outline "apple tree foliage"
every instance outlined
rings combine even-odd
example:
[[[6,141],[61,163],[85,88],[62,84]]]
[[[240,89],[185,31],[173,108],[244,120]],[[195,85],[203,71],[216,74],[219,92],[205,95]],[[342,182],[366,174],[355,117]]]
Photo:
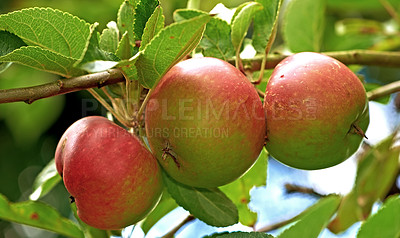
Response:
[[[74,91],[86,89],[125,127],[132,127],[132,118],[139,120],[145,104],[143,97],[173,65],[191,55],[198,53],[230,62],[243,71],[260,91],[264,91],[268,78],[276,63],[289,53],[309,51],[326,53],[359,70],[361,64],[398,66],[400,55],[390,52],[400,49],[400,7],[397,1],[391,0],[373,1],[295,0],[258,0],[245,2],[233,8],[218,4],[209,12],[192,8],[175,10],[172,24],[166,24],[163,7],[157,0],[127,0],[122,2],[115,21],[109,22],[105,29],[99,29],[99,23],[89,23],[69,13],[49,8],[36,7],[24,9],[0,15],[0,72],[5,72],[12,63],[20,64],[56,75],[54,84],[61,89],[77,77],[87,75],[88,79],[100,72],[116,72],[122,80],[106,85],[110,75],[106,74],[96,85],[105,86],[100,89],[89,89],[77,81]],[[353,189],[346,195],[330,195],[321,197],[318,202],[287,222],[289,226],[276,237],[317,237],[325,227],[336,233],[343,232],[356,222],[363,221],[356,237],[390,237],[395,238],[400,236],[400,195],[387,196],[399,172],[399,148],[395,143],[398,139],[395,133],[376,145],[369,147],[359,155],[357,174]],[[230,184],[212,189],[190,187],[177,183],[164,173],[163,177],[165,190],[158,205],[144,220],[137,224],[146,233],[163,217],[179,205],[189,211],[193,219],[198,219],[211,226],[224,227],[239,223],[253,228],[258,220],[257,213],[249,208],[250,190],[255,187],[266,186],[268,153],[264,148],[255,164],[246,174]],[[53,207],[41,201],[61,180],[52,161],[36,176],[29,201],[13,202],[0,193],[0,219],[45,229],[69,237],[107,237],[115,232],[98,230],[88,226],[78,219],[65,218]],[[339,12],[345,8],[353,8],[368,15],[369,10],[382,5],[390,13],[387,21],[362,18],[347,18]],[[21,105],[6,103],[4,120],[19,133],[41,125],[24,124],[28,128],[21,128],[18,120],[7,119],[7,114],[18,115],[18,109]],[[377,83],[363,82],[371,101],[377,90],[396,83],[396,78],[387,78]],[[214,234],[208,237],[274,237],[261,230],[252,232],[239,232]],[[383,204],[377,212],[371,215],[372,207],[377,201]],[[0,99],[5,100],[1,95],[17,96],[6,90],[0,90]],[[188,6],[200,6],[200,1],[189,1]],[[389,97],[381,97],[375,99],[386,104]],[[40,117],[40,105],[31,116]],[[141,126],[135,133],[145,136]],[[15,84],[15,88],[25,87],[30,84]],[[71,212],[76,214],[76,207],[71,203]],[[25,107],[38,107],[36,102]],[[30,103],[35,102],[27,97],[24,101]],[[46,120],[57,120],[49,116]],[[49,101],[47,107],[56,101]],[[36,93],[42,93],[38,88]]]

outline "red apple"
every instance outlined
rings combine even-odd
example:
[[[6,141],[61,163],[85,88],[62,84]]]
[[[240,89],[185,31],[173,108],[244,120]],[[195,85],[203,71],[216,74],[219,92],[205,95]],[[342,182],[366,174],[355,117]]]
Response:
[[[256,160],[263,146],[265,137],[265,117],[261,101],[254,87],[244,75],[229,63],[215,58],[204,57],[185,60],[175,65],[164,75],[153,91],[145,111],[145,124],[148,140],[152,150],[159,162],[168,174],[177,181],[190,186],[199,187],[216,187],[232,182],[248,170]]]
[[[267,139],[266,148],[273,157],[284,164],[301,169],[319,169],[337,165],[352,155],[359,147],[369,123],[369,117],[368,102],[363,85],[357,76],[345,65],[333,58],[318,53],[302,52],[288,57],[281,62],[274,70],[267,85],[264,103],[267,123]]]
[[[146,216],[158,202],[162,191],[162,184],[160,171],[157,161],[138,139],[127,131],[105,118],[97,116],[91,116],[79,120],[68,128],[60,140],[56,150],[55,158],[57,170],[62,177],[66,188],[76,202],[78,217],[87,224],[100,229],[120,229],[137,222]]]

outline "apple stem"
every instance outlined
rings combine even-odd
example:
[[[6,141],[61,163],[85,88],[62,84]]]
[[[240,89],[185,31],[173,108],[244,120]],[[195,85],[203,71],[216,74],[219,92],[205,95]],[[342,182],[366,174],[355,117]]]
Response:
[[[114,110],[114,108],[109,105],[93,88],[86,90],[96,99],[110,112],[111,112],[114,117],[123,124],[128,127],[126,121],[123,116],[121,116],[118,112]]]
[[[167,140],[166,147],[162,149],[163,153],[162,155],[162,159],[165,160],[168,154],[172,158],[176,165],[177,165],[178,169],[180,168],[180,164],[176,158],[171,152],[171,150],[169,142]]]
[[[252,83],[256,85],[260,84],[264,76],[265,67],[267,62],[267,57],[271,49],[276,37],[277,32],[277,28],[278,22],[279,11],[281,4],[282,0],[280,0],[278,4],[278,9],[277,13],[273,26],[270,37],[269,36],[268,42],[265,49],[264,55],[262,59],[259,77],[257,81],[256,81]]]
[[[350,131],[353,133],[355,133],[367,139],[368,139],[368,138],[363,131],[358,125],[354,124],[352,124],[350,129]],[[353,130],[351,130],[351,129],[355,129]]]

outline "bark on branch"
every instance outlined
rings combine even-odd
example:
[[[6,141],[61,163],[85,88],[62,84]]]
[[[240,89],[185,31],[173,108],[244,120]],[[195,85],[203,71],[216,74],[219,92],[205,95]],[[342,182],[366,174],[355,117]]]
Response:
[[[322,52],[327,55],[336,59],[347,65],[355,64],[362,65],[369,65],[391,67],[400,67],[400,52],[387,52],[367,50],[352,50],[348,51]],[[244,59],[243,62],[245,65],[250,66],[250,71],[255,71],[260,70],[261,65],[262,61],[262,57],[257,57],[252,59]],[[266,67],[267,69],[271,69],[275,67],[278,63],[289,55],[277,55],[272,54],[268,56]]]
[[[6,103],[22,101],[29,104],[39,99],[45,98],[68,93],[91,88],[98,87],[102,87],[106,85],[113,84],[124,81],[124,77],[120,71],[116,69],[112,69],[107,71],[91,74],[81,76],[73,78],[65,79],[61,79],[54,82],[49,83],[31,87],[20,88],[10,89],[4,89],[0,90],[0,103]]]

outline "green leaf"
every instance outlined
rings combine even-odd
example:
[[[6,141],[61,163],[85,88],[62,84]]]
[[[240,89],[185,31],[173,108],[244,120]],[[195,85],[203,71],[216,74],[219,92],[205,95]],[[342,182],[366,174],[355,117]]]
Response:
[[[119,31],[117,25],[114,21],[112,21],[107,24],[107,28],[103,30],[102,35],[101,33],[99,45],[102,50],[114,53],[116,52],[118,47],[119,41]]]
[[[247,205],[250,201],[250,190],[255,187],[262,186],[266,186],[267,172],[267,167],[268,155],[267,150],[263,149],[257,160],[250,170],[244,175],[240,178],[229,184],[221,187],[220,188],[234,203],[237,207],[239,212],[239,220],[241,224],[252,227],[254,226],[257,220],[257,213],[252,212]]]
[[[123,71],[125,77],[130,80],[133,81],[133,80],[137,80],[138,78],[136,65],[135,64],[138,59],[140,53],[139,53],[135,55],[135,56],[128,60],[124,60],[120,62],[117,64],[117,68],[118,68]]]
[[[374,237],[385,238],[389,238],[400,237],[400,196],[398,195],[389,198],[377,212],[366,220],[361,226],[357,235],[357,238],[367,238]]]
[[[331,195],[321,199],[318,202],[307,209],[299,215],[294,224],[277,236],[279,238],[294,238],[298,237],[317,238],[321,232],[326,226],[336,211],[338,207],[342,197],[335,195]]]
[[[133,46],[131,45],[130,44],[127,31],[125,32],[122,37],[119,43],[116,53],[117,57],[124,60],[131,58],[133,54],[134,50]]]
[[[159,0],[140,0],[136,6],[135,10],[134,31],[134,39],[137,40],[141,40],[143,35],[144,29],[148,20],[151,16],[159,4]]]
[[[90,36],[90,25],[84,21],[67,13],[61,11],[48,8],[30,8],[13,12],[0,16],[0,29],[10,32],[16,35],[29,45],[38,46],[46,50],[58,53],[66,57],[77,59],[79,59],[83,53]]]
[[[75,66],[78,66],[83,69],[91,73],[103,71],[111,68],[115,66],[120,59],[115,55],[113,53],[102,50],[99,45],[99,39],[100,35],[96,30],[98,24],[96,23],[91,26],[91,30],[92,34],[90,39],[89,44],[82,59],[81,59],[75,63]]]
[[[232,233],[226,232],[222,232],[224,233],[216,233],[209,236],[203,237],[204,238],[274,238],[273,236],[265,233],[259,232],[230,232]]]
[[[294,0],[289,2],[285,11],[283,25],[283,35],[288,48],[293,52],[311,51],[318,52],[321,50],[322,40],[325,23],[325,0]]]
[[[398,161],[400,149],[397,147],[392,148],[394,140],[394,135],[391,135],[374,147],[365,153],[364,157],[359,162],[355,184],[352,190],[344,199],[339,208],[337,215],[328,227],[332,232],[337,233],[344,231],[357,221],[366,219],[369,215],[373,205],[377,200],[381,199],[386,195],[394,181],[395,181],[398,170]]]
[[[62,180],[61,176],[58,173],[55,164],[55,160],[53,159],[48,163],[38,175],[35,179],[34,183],[33,184],[33,192],[30,196],[29,199],[35,201],[44,196],[56,185]]]
[[[121,5],[118,12],[117,23],[119,30],[120,33],[123,34],[128,33],[127,36],[131,45],[135,45],[134,39],[134,33],[133,28],[134,24],[135,6],[130,1],[126,0],[121,4]]]
[[[256,2],[247,2],[238,7],[234,15],[231,28],[232,29],[231,34],[232,43],[236,51],[236,52],[241,50],[240,49],[243,43],[243,41],[246,35],[251,22],[255,15],[255,13],[263,9],[262,5]]]
[[[52,207],[46,204],[40,202],[34,201],[27,201],[15,203],[10,203],[4,195],[0,194],[0,219],[6,220],[12,222],[33,226],[39,228],[45,229],[51,231],[70,237],[83,238],[84,236],[81,230],[70,220],[63,217]]]
[[[86,72],[81,69],[73,67],[77,61],[73,58],[65,56],[37,46],[23,46],[6,55],[0,57],[0,62],[13,62],[28,66],[38,70],[52,73],[60,75],[67,78],[81,75]]]
[[[148,20],[143,31],[143,33],[141,43],[139,50],[140,51],[142,51],[149,42],[164,28],[164,22],[165,18],[163,14],[163,10],[161,6],[157,6],[150,18]]]
[[[207,23],[205,31],[203,37],[200,42],[199,46],[202,50],[203,56],[213,57],[222,59],[226,61],[230,58],[234,56],[235,50],[233,47],[231,39],[231,28],[229,24],[225,21],[221,19],[214,17]],[[182,9],[174,12],[174,18],[177,22],[193,18],[202,15],[206,15],[207,13],[202,11]]]
[[[196,47],[200,41],[206,24],[210,20],[211,16],[205,15],[178,23],[173,23],[165,28],[148,44],[140,55],[136,63],[136,65],[138,72],[139,81],[144,87],[153,88],[167,71],[174,65],[182,59]]]
[[[19,37],[13,34],[6,31],[0,31],[0,56],[2,56],[6,55],[19,48],[26,45]]]
[[[167,191],[164,191],[160,201],[153,211],[140,223],[140,225],[144,233],[147,234],[148,232],[153,226],[155,224],[163,217],[178,206],[174,199],[171,196]]]
[[[6,55],[19,48],[26,45],[19,37],[6,31],[0,31],[0,56],[2,56]],[[0,73],[1,73],[7,69],[11,64],[11,62],[2,62],[4,63],[0,63]]]
[[[238,223],[238,211],[236,207],[233,203],[222,191],[217,188],[210,188],[212,189],[190,187],[179,183],[175,181],[164,172],[163,173],[163,180],[170,194],[180,206],[189,211],[194,216],[209,225],[219,227],[223,227],[232,225]]]
[[[254,18],[253,35],[252,40],[253,38],[253,46],[258,53],[264,53],[271,35],[273,28],[276,23],[278,19],[278,14],[281,3],[281,0],[256,0],[256,2],[260,3],[263,7],[262,11],[257,12]]]

